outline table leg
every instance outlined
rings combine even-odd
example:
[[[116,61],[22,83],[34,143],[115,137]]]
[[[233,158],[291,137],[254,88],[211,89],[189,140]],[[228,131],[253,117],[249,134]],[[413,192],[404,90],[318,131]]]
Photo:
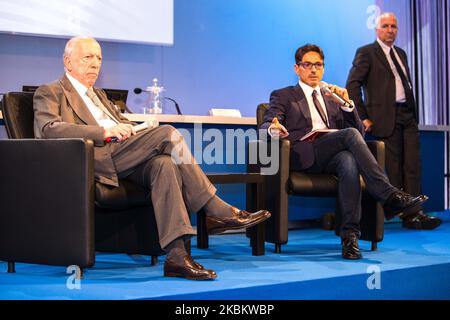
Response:
[[[250,236],[250,244],[252,248],[252,255],[257,256],[265,254],[265,222],[263,222],[247,230]],[[264,203],[263,184],[259,183],[248,183],[246,188],[247,190],[247,208],[251,211],[255,211],[263,209]]]

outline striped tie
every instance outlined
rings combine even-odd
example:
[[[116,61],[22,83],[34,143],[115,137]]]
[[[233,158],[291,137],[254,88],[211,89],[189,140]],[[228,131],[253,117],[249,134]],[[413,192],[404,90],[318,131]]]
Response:
[[[92,100],[95,105],[99,108],[112,120],[117,123],[119,123],[112,115],[109,111],[102,103],[92,88],[89,88],[86,93],[88,97]]]
[[[324,110],[317,97],[317,93],[315,89],[312,94],[313,102],[315,106],[315,107],[319,114],[323,122],[326,126],[328,128],[330,128],[329,125],[327,117]]]

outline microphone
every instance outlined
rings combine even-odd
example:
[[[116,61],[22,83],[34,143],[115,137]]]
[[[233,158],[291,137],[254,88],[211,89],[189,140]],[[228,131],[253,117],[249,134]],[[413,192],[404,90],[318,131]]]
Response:
[[[344,107],[353,108],[354,106],[353,104],[340,96],[336,93],[331,91],[328,87],[329,84],[323,81],[321,81],[319,87],[320,85],[320,88],[325,90],[327,93],[331,94],[332,97]]]
[[[135,133],[139,133],[141,131],[146,130],[144,129],[154,128],[159,126],[159,122],[157,119],[153,118],[154,119],[148,119],[141,123],[133,126]],[[107,137],[104,141],[107,143],[115,142],[119,142],[119,139],[116,137]]]
[[[182,115],[182,114],[179,107],[178,103],[173,99],[168,97],[163,97],[166,99],[172,101],[175,105],[175,107],[177,111],[178,115]]]
[[[182,115],[180,108],[177,102],[173,99],[168,97],[164,97],[164,99],[166,99],[172,101],[175,105],[176,110],[178,115]],[[135,94],[139,94],[143,92],[151,92],[151,90],[149,89],[136,88],[133,90]]]

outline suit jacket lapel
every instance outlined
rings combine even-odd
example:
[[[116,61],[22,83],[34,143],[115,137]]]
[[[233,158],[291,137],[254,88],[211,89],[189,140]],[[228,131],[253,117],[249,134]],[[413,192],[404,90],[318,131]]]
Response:
[[[377,41],[375,41],[374,46],[375,50],[375,54],[378,59],[384,66],[389,73],[393,76],[392,70],[390,65],[383,50]]]
[[[311,115],[306,97],[302,89],[298,83],[294,88],[294,95],[296,99],[296,102],[304,116],[311,124],[312,125]]]
[[[60,80],[61,85],[63,89],[65,95],[68,101],[70,106],[82,121],[89,125],[98,125],[98,124],[93,116],[78,93],[72,85],[69,79],[64,75]]]
[[[99,92],[103,92],[102,91],[101,89],[94,88],[94,91],[99,98],[103,105],[109,112],[110,114],[108,115],[113,117],[113,118],[119,122],[120,122],[120,118],[119,120],[116,115],[117,110],[112,110],[112,107],[110,101],[103,98],[105,96]]]

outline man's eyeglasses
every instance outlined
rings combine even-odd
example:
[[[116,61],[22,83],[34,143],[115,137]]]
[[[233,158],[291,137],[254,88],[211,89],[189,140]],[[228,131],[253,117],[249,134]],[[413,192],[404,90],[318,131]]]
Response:
[[[314,65],[316,69],[319,70],[323,69],[324,65],[324,63],[320,62],[313,63],[309,62],[301,62],[297,64],[305,69],[311,70]]]

